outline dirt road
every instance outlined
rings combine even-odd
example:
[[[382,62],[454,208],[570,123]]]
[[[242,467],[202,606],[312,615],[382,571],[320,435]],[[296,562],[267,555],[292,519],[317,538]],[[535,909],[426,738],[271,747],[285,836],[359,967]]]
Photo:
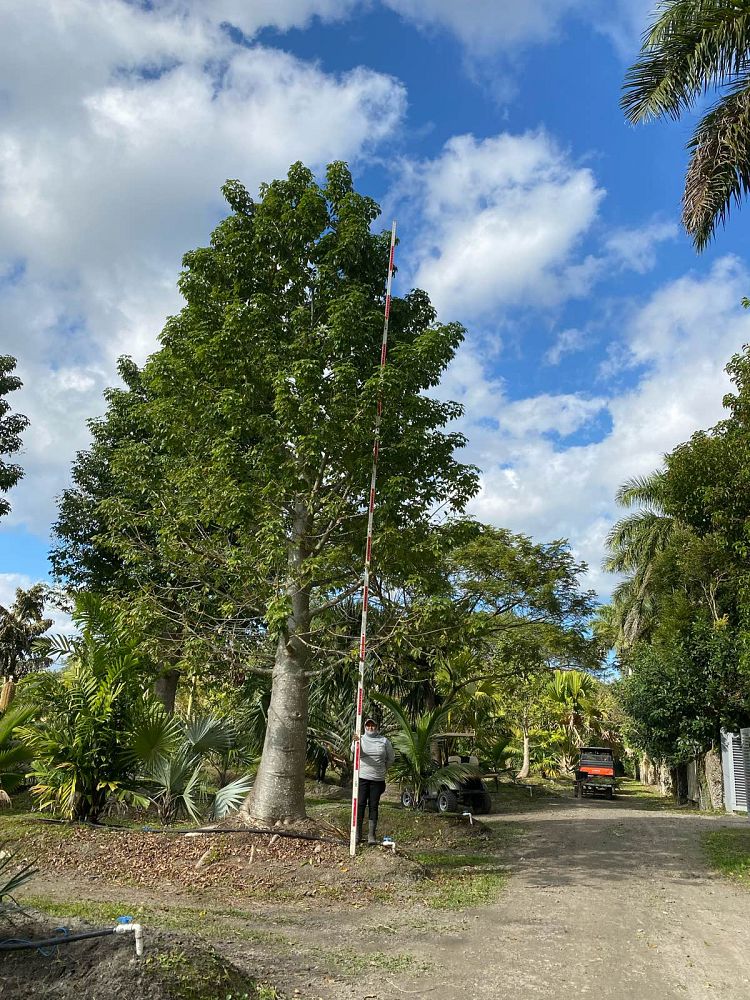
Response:
[[[701,836],[709,829],[747,823],[747,819],[644,810],[628,801],[568,800],[552,804],[538,812],[493,817],[494,823],[521,822],[526,832],[515,840],[510,861],[514,873],[500,900],[475,918],[464,934],[443,936],[428,952],[440,970],[416,983],[398,982],[399,988],[414,990],[412,996],[503,998],[507,1000],[591,998],[618,1000],[700,1000],[720,996],[725,1000],[746,1000],[750,994],[750,894],[707,871],[701,847]],[[374,995],[388,998],[407,995],[394,989]]]
[[[310,980],[298,983],[301,996],[378,998],[418,997],[446,999],[483,998],[565,1000],[590,996],[599,1000],[702,1000],[720,996],[725,1000],[746,1000],[750,995],[750,894],[707,870],[700,839],[707,830],[747,823],[747,819],[644,809],[639,802],[565,799],[536,810],[493,816],[492,824],[521,823],[525,831],[513,840],[508,861],[513,873],[499,900],[489,908],[436,918],[436,934],[431,931],[428,917],[415,925],[408,915],[379,908],[352,916],[351,932],[364,946],[375,947],[376,929],[392,928],[395,932],[387,942],[381,933],[379,944],[428,963],[429,971],[398,974],[385,970],[362,974],[356,987]],[[336,922],[328,922],[328,931],[351,943],[352,938]]]

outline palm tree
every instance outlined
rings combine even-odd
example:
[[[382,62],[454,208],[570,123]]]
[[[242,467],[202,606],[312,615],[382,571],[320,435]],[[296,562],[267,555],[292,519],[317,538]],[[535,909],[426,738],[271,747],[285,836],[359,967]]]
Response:
[[[45,587],[41,584],[37,584],[26,590],[17,588],[14,603],[7,608],[0,605],[0,675],[17,679],[31,672],[46,668],[50,663],[45,650],[40,648],[40,640],[43,635],[52,625],[52,620],[44,617]]]
[[[639,507],[618,521],[609,532],[606,542],[610,553],[603,566],[608,572],[629,574],[613,592],[611,620],[608,624],[616,636],[615,647],[620,650],[630,646],[647,631],[655,616],[657,591],[655,571],[659,558],[675,539],[680,530],[686,530],[664,510],[665,472],[657,471],[648,476],[632,478],[624,483],[616,492],[616,502],[624,508]]]
[[[595,730],[599,713],[596,703],[596,682],[591,676],[575,669],[569,670],[555,670],[551,681],[547,684],[546,692],[561,724],[557,740],[559,748],[559,764],[562,771],[569,770],[576,751]]]
[[[717,102],[701,119],[688,145],[690,156],[683,197],[683,224],[700,252],[712,238],[719,223],[725,224],[732,202],[738,203],[750,190],[750,2],[746,0],[661,0],[643,40],[640,57],[627,72],[621,104],[629,120],[634,124],[654,118],[668,117],[677,120],[697,103],[708,90],[721,92]]]
[[[441,767],[436,766],[433,760],[433,743],[455,706],[448,703],[418,716],[413,723],[398,701],[384,694],[373,694],[373,700],[388,708],[398,728],[389,736],[397,755],[391,774],[409,794],[408,801],[412,807],[418,807],[426,793],[434,793],[445,787],[454,789],[467,778],[478,774],[478,768],[473,765],[451,763]],[[405,805],[407,801],[402,795],[402,801]]]

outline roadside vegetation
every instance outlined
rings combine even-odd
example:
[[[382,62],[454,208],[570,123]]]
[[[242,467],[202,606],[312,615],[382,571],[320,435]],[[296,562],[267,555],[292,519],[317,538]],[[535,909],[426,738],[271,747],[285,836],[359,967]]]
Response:
[[[611,604],[598,610],[594,627],[604,644],[615,648],[622,678],[613,691],[623,713],[623,734],[631,747],[674,768],[718,746],[721,728],[732,733],[750,724],[750,682],[747,544],[748,501],[747,480],[750,463],[750,439],[747,416],[750,399],[750,348],[733,356],[726,369],[734,388],[723,400],[729,415],[710,430],[700,431],[664,457],[664,465],[648,476],[624,482],[616,498],[627,512],[610,533],[607,569],[625,575],[614,592]]]
[[[723,875],[742,885],[750,890],[750,829],[741,829],[733,828],[713,831],[704,836],[704,847],[710,864]]]

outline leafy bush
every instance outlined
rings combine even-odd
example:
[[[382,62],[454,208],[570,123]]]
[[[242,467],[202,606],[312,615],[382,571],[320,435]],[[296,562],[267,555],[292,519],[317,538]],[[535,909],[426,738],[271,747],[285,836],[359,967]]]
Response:
[[[162,822],[169,824],[185,813],[197,821],[200,803],[209,799],[206,766],[213,762],[220,775],[219,788],[212,801],[212,815],[218,818],[241,803],[252,784],[247,776],[228,783],[226,771],[232,758],[242,759],[236,728],[226,720],[210,717],[183,720],[167,714],[155,700],[148,680],[150,673],[134,645],[129,645],[105,608],[90,594],[79,598],[74,618],[83,627],[79,638],[56,637],[51,644],[53,655],[68,657],[68,666],[59,674],[44,674],[32,680],[29,694],[38,720],[20,729],[26,753],[35,756],[31,771],[37,781],[32,789],[40,808],[73,820],[96,821],[107,804],[114,800],[154,806]]]
[[[59,677],[47,676],[39,687],[37,698],[41,716],[33,726],[25,726],[22,731],[23,741],[35,758],[31,770],[36,782],[31,792],[37,798],[39,807],[73,820],[96,821],[108,800],[132,799],[135,793],[131,757],[127,748],[134,706],[134,663],[127,655],[115,657],[113,662],[103,663],[96,657],[72,663]]]
[[[18,729],[30,718],[34,711],[33,707],[8,709],[0,718],[0,806],[7,806],[11,804],[10,796],[16,789],[24,778],[24,770],[19,770],[19,766],[27,765],[33,756],[29,748],[15,738],[14,730]]]

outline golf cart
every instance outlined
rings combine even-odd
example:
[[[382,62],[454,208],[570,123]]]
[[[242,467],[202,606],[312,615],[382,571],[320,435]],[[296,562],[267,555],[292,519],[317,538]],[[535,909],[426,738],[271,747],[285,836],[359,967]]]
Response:
[[[602,794],[613,800],[616,786],[614,753],[610,748],[594,747],[581,747],[580,752],[580,758],[575,773],[575,780],[574,793],[575,797],[583,797],[588,794],[594,795]]]
[[[475,732],[463,733],[446,733],[435,736],[431,742],[431,752],[432,764],[435,771],[452,764],[463,764],[476,769],[476,774],[470,774],[455,783],[443,784],[429,792],[424,792],[418,801],[413,789],[406,787],[401,791],[401,803],[405,808],[424,807],[434,807],[440,813],[466,811],[478,814],[491,812],[491,796],[479,773],[479,762],[477,757],[470,753],[460,753],[466,747],[462,745],[468,739],[474,740]]]

